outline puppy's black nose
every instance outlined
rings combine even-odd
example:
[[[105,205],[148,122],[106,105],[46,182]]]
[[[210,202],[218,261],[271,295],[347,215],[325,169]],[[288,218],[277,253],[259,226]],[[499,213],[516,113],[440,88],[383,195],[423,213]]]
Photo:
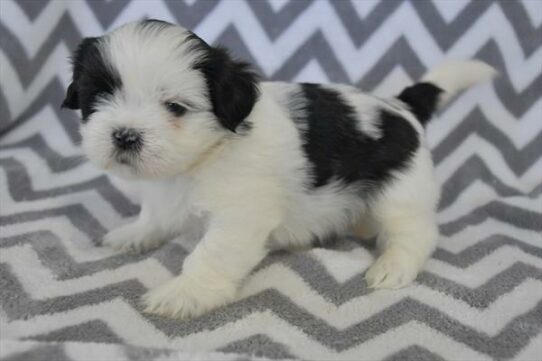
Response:
[[[130,150],[137,150],[141,147],[142,141],[141,133],[135,129],[127,128],[120,128],[113,131],[112,135],[113,141],[117,148],[127,151]]]

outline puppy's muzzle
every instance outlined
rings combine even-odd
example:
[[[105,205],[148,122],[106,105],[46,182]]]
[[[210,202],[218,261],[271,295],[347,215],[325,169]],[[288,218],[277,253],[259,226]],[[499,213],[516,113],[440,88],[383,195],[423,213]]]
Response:
[[[112,135],[112,139],[114,144],[118,150],[123,151],[139,151],[142,146],[143,142],[142,135],[140,131],[130,128],[126,128],[122,127],[124,128],[119,128],[113,131]]]

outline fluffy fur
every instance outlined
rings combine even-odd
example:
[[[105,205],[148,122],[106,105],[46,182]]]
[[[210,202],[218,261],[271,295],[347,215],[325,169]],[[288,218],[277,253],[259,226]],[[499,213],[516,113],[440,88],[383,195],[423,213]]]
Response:
[[[73,56],[74,72],[63,106],[82,111],[82,145],[87,158],[97,166],[136,184],[143,198],[141,213],[134,222],[110,231],[104,238],[104,244],[121,250],[139,252],[153,248],[183,232],[188,224],[200,220],[205,230],[204,236],[184,262],[182,274],[143,296],[147,312],[176,317],[194,316],[234,300],[240,283],[271,249],[308,246],[315,240],[354,231],[363,238],[377,232],[382,253],[366,273],[367,285],[376,288],[402,287],[413,281],[434,248],[438,236],[435,213],[439,190],[433,174],[431,156],[425,144],[423,127],[433,112],[456,92],[492,76],[492,68],[480,62],[466,61],[440,67],[393,99],[381,99],[369,96],[350,86],[259,82],[248,66],[231,58],[225,50],[211,47],[186,29],[159,21],[142,21],[128,24],[102,37],[85,39]]]

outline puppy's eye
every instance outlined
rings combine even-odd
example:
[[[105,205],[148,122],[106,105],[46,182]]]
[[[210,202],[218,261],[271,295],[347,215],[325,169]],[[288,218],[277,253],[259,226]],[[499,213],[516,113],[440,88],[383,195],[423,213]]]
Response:
[[[184,115],[187,111],[187,108],[177,103],[173,102],[165,102],[165,106],[169,112],[176,116],[180,116]]]

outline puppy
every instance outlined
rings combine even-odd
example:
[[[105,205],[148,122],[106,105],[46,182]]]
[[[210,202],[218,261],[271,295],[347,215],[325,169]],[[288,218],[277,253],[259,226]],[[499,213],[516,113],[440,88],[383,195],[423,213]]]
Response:
[[[147,312],[174,317],[196,316],[232,301],[241,282],[271,249],[307,246],[314,240],[353,231],[365,237],[368,223],[377,235],[382,253],[366,273],[365,279],[370,288],[398,288],[412,282],[434,249],[438,235],[435,213],[439,191],[434,175],[431,156],[424,139],[424,127],[435,110],[457,92],[492,76],[494,70],[482,62],[466,61],[445,65],[431,72],[419,83],[405,89],[394,99],[381,99],[367,95],[352,86],[260,82],[247,65],[232,59],[225,50],[210,46],[188,30],[162,21],[148,20],[127,24],[102,37],[84,39],[73,55],[73,80],[68,88],[63,107],[81,110],[82,147],[90,162],[114,175],[137,182],[144,199],[139,216],[134,222],[111,231],[104,237],[103,244],[122,250],[139,252],[153,248],[181,233],[195,217],[204,223],[205,234],[192,253],[186,258],[181,275],[144,295],[143,300]]]

